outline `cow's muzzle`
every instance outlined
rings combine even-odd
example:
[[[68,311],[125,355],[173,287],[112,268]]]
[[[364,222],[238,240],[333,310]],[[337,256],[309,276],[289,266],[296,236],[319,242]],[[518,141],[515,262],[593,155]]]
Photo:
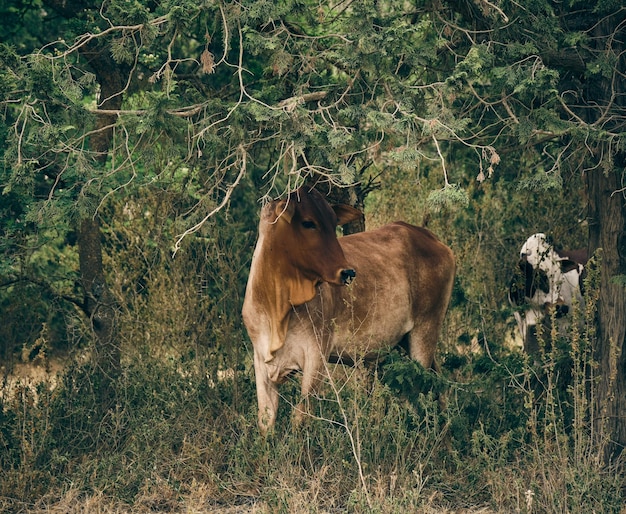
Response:
[[[356,275],[356,273],[354,269],[343,269],[340,273],[340,279],[343,284],[346,285],[350,284]]]

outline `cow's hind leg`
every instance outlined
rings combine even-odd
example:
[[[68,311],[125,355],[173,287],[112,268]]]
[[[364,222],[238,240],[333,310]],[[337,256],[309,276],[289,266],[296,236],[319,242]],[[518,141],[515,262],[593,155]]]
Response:
[[[441,326],[439,322],[430,322],[417,323],[415,327],[407,334],[408,351],[411,358],[419,363],[426,369],[433,369],[437,371],[437,365],[435,361],[435,355],[436,347]]]

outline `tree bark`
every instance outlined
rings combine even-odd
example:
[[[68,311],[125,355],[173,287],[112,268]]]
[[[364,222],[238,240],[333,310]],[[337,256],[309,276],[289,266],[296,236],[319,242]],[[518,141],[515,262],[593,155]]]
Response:
[[[117,318],[117,307],[112,294],[106,282],[102,258],[101,232],[97,212],[79,221],[79,261],[82,284],[85,292],[85,309],[90,318],[95,340],[96,363],[107,377],[111,378],[118,374],[120,367],[120,351]],[[126,71],[113,60],[108,49],[95,44],[86,47],[82,52],[82,56],[87,58],[99,84],[101,102],[99,109],[108,110],[119,110],[122,105],[122,92],[125,86]],[[113,142],[116,114],[100,114],[97,119],[95,132],[90,139],[90,148],[98,165],[105,166]]]
[[[586,174],[589,215],[589,252],[602,248],[598,316],[598,331],[594,354],[599,366],[599,381],[595,398],[594,434],[600,438],[609,438],[604,457],[606,462],[615,461],[626,446],[626,286],[616,278],[626,276],[626,197],[624,189],[624,180],[626,176],[626,152],[614,149],[609,142],[599,143],[596,152],[598,166]],[[610,16],[606,16],[592,25],[593,47],[596,58],[615,58],[612,78],[603,73],[588,81],[584,92],[587,108],[585,114],[590,123],[601,123],[604,128],[618,133],[624,130],[623,110],[626,106],[626,86],[622,78],[626,70],[626,30],[624,26],[624,13],[618,10]]]
[[[587,183],[590,215],[589,238],[590,252],[602,248],[597,339],[595,343],[594,356],[599,365],[599,379],[595,399],[594,433],[600,438],[611,438],[605,449],[605,460],[610,461],[617,458],[626,445],[626,287],[621,283],[616,283],[615,277],[626,275],[626,205],[623,192],[619,192],[624,176],[624,169],[617,169],[606,173],[599,168],[587,174]],[[607,441],[596,441],[603,444]]]
[[[95,339],[95,347],[96,363],[108,378],[112,378],[117,375],[120,368],[120,349],[118,340],[117,309],[114,299],[106,283],[102,261],[101,231],[98,219],[91,217],[87,217],[80,220],[79,231],[79,261],[81,280],[85,293],[84,308],[90,320]]]
[[[96,365],[101,368],[104,377],[114,377],[120,369],[119,335],[116,318],[117,310],[113,296],[106,283],[102,257],[101,231],[97,213],[90,213],[77,222],[79,254],[79,266],[84,295],[83,307],[90,320],[95,340]],[[93,71],[100,86],[100,94],[101,104],[97,107],[108,112],[98,115],[95,130],[89,139],[89,146],[97,166],[105,166],[113,141],[116,116],[109,111],[118,111],[122,105],[122,98],[130,68],[126,65],[116,62],[111,55],[111,49],[106,41],[101,42],[94,40],[79,49],[80,57],[86,60]],[[59,16],[68,20],[81,17],[83,12],[89,8],[97,8],[96,5],[75,0],[44,0],[44,6],[57,12]]]

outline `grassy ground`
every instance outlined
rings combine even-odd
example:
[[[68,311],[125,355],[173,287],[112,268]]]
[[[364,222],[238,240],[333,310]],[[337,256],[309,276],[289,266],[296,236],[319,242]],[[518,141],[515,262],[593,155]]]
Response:
[[[298,401],[298,379],[285,385],[276,433],[267,439],[260,437],[255,425],[256,410],[252,370],[247,359],[229,375],[213,373],[210,355],[157,357],[137,351],[116,380],[111,403],[103,407],[99,371],[83,364],[71,364],[52,389],[39,385],[36,398],[28,387],[19,388],[3,406],[0,508],[3,512],[368,512],[471,512],[604,512],[623,513],[625,476],[616,468],[604,466],[600,460],[602,440],[593,440],[588,414],[572,424],[572,408],[585,399],[545,385],[560,380],[555,361],[552,374],[545,374],[517,352],[467,357],[447,355],[441,375],[433,376],[395,351],[385,355],[374,375],[364,368],[335,367],[322,394],[314,402],[314,416],[301,427],[292,426],[290,405]]]

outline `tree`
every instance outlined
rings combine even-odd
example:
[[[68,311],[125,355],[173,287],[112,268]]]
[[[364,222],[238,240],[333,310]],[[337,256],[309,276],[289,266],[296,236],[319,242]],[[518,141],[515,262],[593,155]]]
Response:
[[[582,125],[600,131],[603,136],[591,150],[591,168],[585,170],[589,200],[590,238],[589,245],[591,250],[603,249],[603,263],[598,328],[598,344],[595,350],[602,374],[598,410],[601,414],[598,419],[597,433],[606,427],[614,442],[607,450],[608,456],[620,453],[626,445],[626,283],[623,279],[626,275],[626,206],[623,182],[626,169],[626,153],[623,136],[626,110],[626,89],[623,78],[626,67],[626,11],[622,8],[615,10],[602,10],[591,25],[588,19],[583,31],[591,38],[590,54],[586,63],[593,73],[585,85],[582,105],[578,110],[580,118],[585,121]]]
[[[617,0],[563,3],[537,0],[526,6],[507,1],[387,1],[323,3],[307,1],[184,2],[50,2],[18,2],[23,17],[44,9],[43,19],[56,22],[11,34],[16,48],[2,47],[0,81],[4,146],[3,194],[31,225],[18,227],[3,220],[6,240],[15,242],[18,229],[30,237],[41,236],[46,222],[65,220],[69,212],[77,212],[84,300],[78,301],[90,316],[111,304],[94,285],[104,283],[99,256],[97,218],[110,198],[150,183],[176,183],[194,192],[181,237],[193,234],[211,214],[227,204],[241,181],[251,180],[261,197],[275,196],[308,180],[337,187],[367,182],[390,168],[412,173],[418,163],[440,178],[430,198],[432,205],[470,204],[470,192],[515,181],[522,187],[557,191],[568,174],[584,174],[587,185],[590,250],[603,249],[602,280],[596,352],[602,394],[597,399],[596,435],[611,434],[606,453],[615,457],[626,443],[626,353],[624,349],[626,326],[623,187],[624,157],[624,39],[626,11]],[[114,307],[94,329],[105,345],[115,349]],[[5,261],[21,253],[15,244],[7,250]],[[5,266],[5,275],[16,274],[16,266]]]

